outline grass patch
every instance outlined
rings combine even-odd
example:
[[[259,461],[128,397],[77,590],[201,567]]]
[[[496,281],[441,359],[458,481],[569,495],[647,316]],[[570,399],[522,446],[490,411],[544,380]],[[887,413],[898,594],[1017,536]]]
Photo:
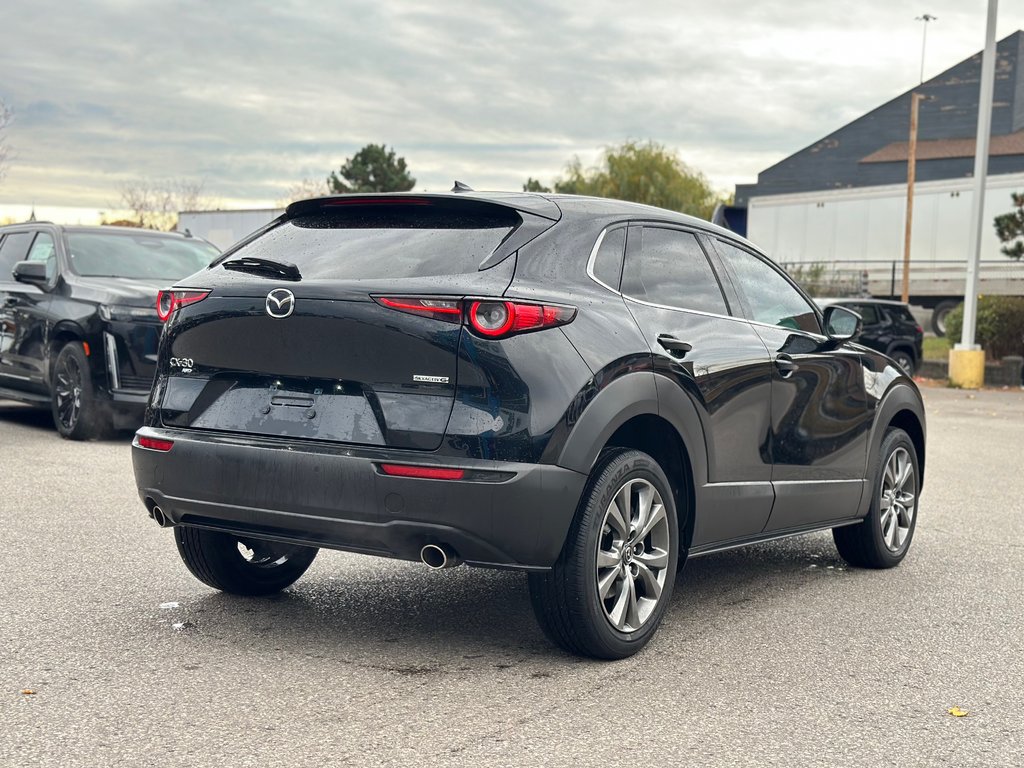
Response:
[[[923,358],[927,360],[936,360],[943,361],[948,359],[948,354],[953,345],[947,337],[926,337],[923,341]]]

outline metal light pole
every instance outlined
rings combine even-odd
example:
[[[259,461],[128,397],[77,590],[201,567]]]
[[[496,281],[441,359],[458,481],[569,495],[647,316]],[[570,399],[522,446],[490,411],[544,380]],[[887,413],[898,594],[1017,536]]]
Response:
[[[914,191],[916,175],[916,153],[918,126],[919,103],[924,98],[922,94],[911,93],[911,104],[910,129],[908,148],[907,203],[905,222],[905,233],[901,301],[905,303],[909,301],[909,287]]]
[[[950,381],[961,386],[979,386],[983,383],[984,369],[984,353],[975,343],[977,308],[978,274],[981,246],[987,170],[988,163],[994,86],[996,21],[998,0],[989,0],[986,31],[986,40],[982,62],[974,173],[974,186],[971,221],[972,249],[967,262],[964,315],[961,341],[950,353]]]
[[[921,60],[920,81],[923,84],[923,76],[925,60],[926,41],[928,24],[931,21],[937,20],[937,16],[926,13],[914,19],[916,20],[925,22],[924,23]]]

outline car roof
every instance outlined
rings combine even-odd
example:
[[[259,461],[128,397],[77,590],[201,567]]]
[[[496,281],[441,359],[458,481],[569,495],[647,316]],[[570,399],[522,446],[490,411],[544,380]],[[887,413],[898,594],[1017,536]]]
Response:
[[[21,230],[29,228],[37,228],[56,229],[68,232],[101,232],[115,234],[136,235],[143,234],[148,237],[160,237],[176,239],[187,237],[183,232],[152,230],[147,228],[103,225],[62,225],[47,221],[32,221],[30,222],[21,222],[0,226],[0,233],[9,230]]]
[[[679,224],[704,230],[746,243],[758,250],[756,246],[735,233],[705,220],[685,214],[653,206],[615,199],[575,195],[508,191],[473,191],[420,193],[414,192],[378,193],[327,196],[294,202],[287,209],[286,216],[291,217],[307,210],[313,201],[360,198],[374,199],[393,198],[399,200],[405,198],[443,200],[468,199],[499,204],[557,221],[565,215],[573,218],[591,215],[604,216],[620,215],[631,218]]]

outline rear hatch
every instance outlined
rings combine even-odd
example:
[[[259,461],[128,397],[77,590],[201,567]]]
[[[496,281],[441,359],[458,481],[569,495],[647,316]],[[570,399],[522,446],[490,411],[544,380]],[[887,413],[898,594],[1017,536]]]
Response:
[[[514,276],[516,247],[552,225],[554,219],[493,202],[438,196],[373,196],[310,201],[292,206],[281,221],[189,279],[188,288],[208,290],[209,295],[172,313],[162,342],[157,390],[162,424],[168,426],[432,451],[441,444],[454,399],[462,318],[444,302],[468,296],[501,296]]]

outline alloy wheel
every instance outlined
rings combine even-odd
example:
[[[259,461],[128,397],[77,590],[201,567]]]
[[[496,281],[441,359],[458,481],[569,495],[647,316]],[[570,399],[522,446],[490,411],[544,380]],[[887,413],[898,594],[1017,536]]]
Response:
[[[606,618],[615,629],[622,632],[634,632],[644,625],[653,613],[663,593],[668,572],[670,539],[667,516],[661,495],[651,483],[643,479],[634,479],[626,482],[615,494],[605,513],[598,545],[596,571],[597,590]]]
[[[57,413],[61,423],[68,431],[73,430],[78,421],[81,409],[81,400],[83,383],[82,372],[76,360],[71,355],[64,355],[56,372],[56,381],[55,392],[57,404]]]
[[[892,552],[899,552],[903,547],[910,533],[916,508],[916,493],[917,487],[913,462],[908,451],[900,446],[889,457],[882,475],[879,509],[882,538],[887,548]]]

